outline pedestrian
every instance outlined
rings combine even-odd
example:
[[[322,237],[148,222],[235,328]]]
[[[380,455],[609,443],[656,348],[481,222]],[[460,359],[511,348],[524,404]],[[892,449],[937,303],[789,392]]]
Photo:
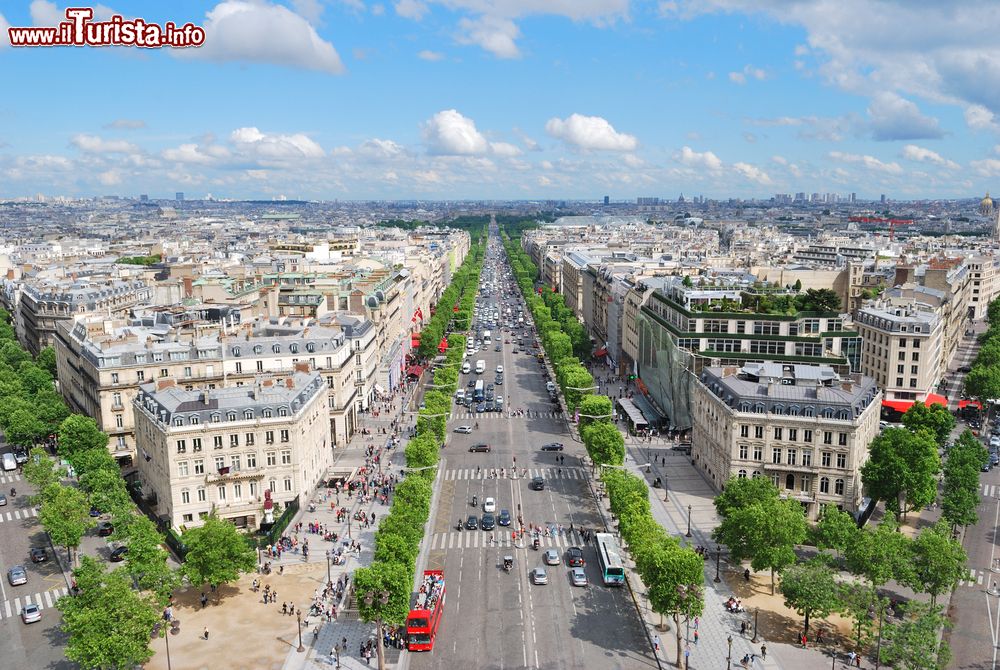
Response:
[[[767,649],[766,644],[762,644],[761,647],[761,656],[762,660],[766,659],[766,655]]]
[[[660,639],[658,636],[654,636],[654,651],[658,652],[660,649]]]
[[[848,657],[849,665],[854,665],[857,654],[853,650],[848,653]]]
[[[207,627],[204,628],[203,636],[206,641],[209,639],[209,631]]]
[[[801,643],[804,648],[807,647],[807,642],[808,642],[806,633],[804,632],[800,635],[800,639]]]
[[[698,644],[699,636],[699,631],[695,628],[693,638],[696,645]]]
[[[747,627],[747,622],[742,620],[741,624],[740,631],[741,636],[745,636],[746,631]]]
[[[203,610],[206,606],[207,602],[207,598],[206,593],[202,592],[200,598],[200,602]]]
[[[286,615],[288,611],[287,602],[283,602],[281,610],[283,615]]]

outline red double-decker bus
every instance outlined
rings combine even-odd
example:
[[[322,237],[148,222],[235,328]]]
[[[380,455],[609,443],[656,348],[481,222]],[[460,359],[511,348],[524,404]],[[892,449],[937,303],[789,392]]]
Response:
[[[441,620],[445,601],[445,581],[442,570],[426,570],[424,574],[415,605],[408,613],[406,630],[408,651],[427,651],[432,650]]]

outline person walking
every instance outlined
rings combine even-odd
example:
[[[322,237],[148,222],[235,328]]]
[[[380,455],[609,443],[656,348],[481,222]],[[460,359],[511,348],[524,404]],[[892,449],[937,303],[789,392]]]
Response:
[[[747,627],[747,622],[742,620],[741,624],[740,631],[741,636],[745,636]]]
[[[699,632],[696,628],[693,633],[693,638],[695,645],[697,645],[699,640]]]
[[[207,601],[207,597],[205,593],[206,592],[202,592],[200,596],[200,601],[202,609],[206,608]]]
[[[658,636],[654,636],[654,651],[659,652],[660,648],[660,639]]]
[[[209,631],[207,627],[207,625],[204,629],[203,633],[203,637],[206,642],[209,638]]]
[[[766,659],[766,657],[767,649],[766,644],[762,644],[761,647],[761,660]]]

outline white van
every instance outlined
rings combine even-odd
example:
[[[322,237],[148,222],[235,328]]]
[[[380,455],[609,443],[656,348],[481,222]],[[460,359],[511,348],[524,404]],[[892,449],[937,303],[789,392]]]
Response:
[[[471,369],[471,364],[467,361],[463,363],[462,370],[462,374],[466,374],[470,373]]]
[[[460,403],[464,402],[465,396],[466,394],[465,389],[459,389],[456,393],[456,400],[459,404]]]
[[[4,471],[12,471],[17,469],[17,465],[15,457],[12,453],[4,453],[2,457],[2,466]]]
[[[495,400],[495,404],[498,411],[503,411],[504,404],[504,400],[502,395],[498,395]]]
[[[484,374],[486,367],[485,360],[481,359],[477,361],[475,370],[476,374]]]

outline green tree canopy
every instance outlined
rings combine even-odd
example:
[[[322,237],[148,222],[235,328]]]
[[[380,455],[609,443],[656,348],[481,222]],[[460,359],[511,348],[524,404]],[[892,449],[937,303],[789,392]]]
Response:
[[[941,470],[937,444],[931,434],[925,431],[914,433],[904,428],[888,428],[873,440],[869,449],[869,460],[861,467],[862,478],[869,495],[885,502],[888,509],[898,516],[912,510],[921,509],[935,500],[937,492],[936,474]]]
[[[965,430],[959,437],[949,451],[943,469],[942,511],[943,517],[954,527],[975,525],[978,521],[978,507],[981,501],[979,470],[990,456],[983,445],[969,430]]]
[[[867,579],[873,591],[893,578],[904,583],[909,579],[911,568],[910,561],[911,557],[910,540],[897,531],[898,526],[893,516],[885,516],[875,529],[868,527],[862,529],[844,554],[850,571]]]
[[[184,574],[194,586],[208,584],[215,586],[234,581],[243,573],[253,570],[256,565],[256,553],[246,542],[232,523],[211,514],[205,520],[202,526],[191,529],[184,533],[182,538],[188,549],[183,568]]]
[[[48,486],[42,493],[43,501],[39,511],[39,520],[49,535],[54,545],[67,548],[68,561],[72,561],[72,549],[76,548],[87,529],[94,524],[89,514],[89,506],[86,495],[76,488],[55,483]]]
[[[637,569],[646,587],[651,609],[662,616],[667,615],[673,619],[676,636],[677,662],[679,668],[683,645],[681,636],[684,629],[681,625],[682,617],[691,618],[702,615],[704,607],[704,559],[689,548],[681,548],[672,537],[636,555]]]
[[[581,436],[588,453],[595,464],[621,465],[624,461],[625,454],[624,439],[617,427],[607,422],[596,422],[581,428]]]
[[[60,424],[58,432],[58,451],[61,456],[72,461],[74,455],[79,452],[99,448],[107,448],[108,436],[99,430],[95,421],[90,417],[75,414],[68,417]]]
[[[23,465],[23,472],[25,479],[34,486],[37,491],[41,492],[46,490],[50,485],[59,483],[66,473],[64,468],[60,467],[56,461],[48,456],[46,450],[40,447],[36,447],[29,453],[29,460]],[[33,496],[32,504],[41,504],[42,495]]]
[[[10,415],[4,425],[4,430],[7,440],[22,447],[29,448],[41,441],[47,433],[47,426],[31,411],[24,409],[16,409]]]
[[[1000,398],[1000,366],[976,366],[966,375],[964,380],[966,392],[970,395],[983,400]]]
[[[784,604],[804,617],[804,630],[808,633],[811,616],[823,618],[835,611],[840,605],[839,590],[834,571],[819,559],[788,566],[781,573],[780,589],[784,597]]]
[[[911,543],[911,568],[908,572],[908,579],[903,583],[916,591],[930,594],[932,604],[936,603],[937,597],[953,589],[961,579],[966,578],[968,574],[966,553],[959,542],[953,539],[946,522],[940,521],[933,526],[924,529]]]
[[[590,394],[583,397],[579,409],[580,413],[579,424],[581,430],[590,423],[601,421],[611,423],[613,411],[612,402],[608,397]]]
[[[903,415],[901,421],[906,428],[915,433],[922,429],[927,430],[933,435],[939,447],[944,447],[956,422],[954,417],[945,406],[934,404],[930,406],[919,402],[913,404]]]
[[[397,563],[375,562],[370,567],[360,568],[354,572],[354,588],[357,598],[359,612],[362,620],[370,622],[380,619],[384,623],[392,625],[404,623],[409,612],[412,575],[405,564]],[[371,594],[370,604],[366,595]]]
[[[851,514],[831,506],[825,506],[816,525],[812,528],[812,537],[818,549],[835,549],[843,553],[853,542],[859,533],[858,526]]]
[[[938,606],[913,600],[907,602],[904,608],[904,616],[902,622],[890,622],[884,627],[880,658],[886,664],[908,670],[945,670],[948,666],[951,656],[947,643],[939,640],[938,632],[949,623]]]
[[[56,360],[55,349],[51,346],[47,346],[41,350],[36,358],[36,364],[48,372],[53,379],[57,376]]]

